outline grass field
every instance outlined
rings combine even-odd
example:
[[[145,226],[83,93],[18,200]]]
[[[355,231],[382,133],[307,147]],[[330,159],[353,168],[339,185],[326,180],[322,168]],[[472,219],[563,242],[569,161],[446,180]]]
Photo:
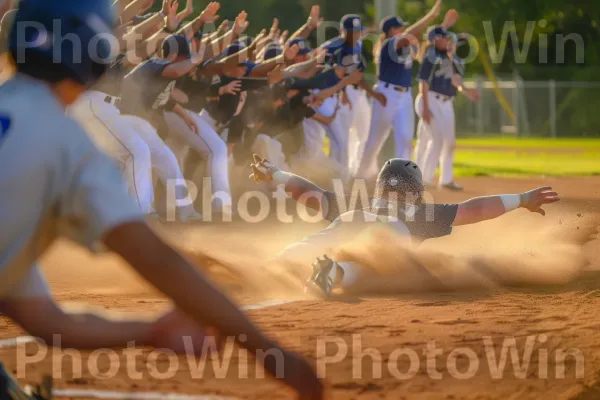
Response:
[[[600,139],[537,139],[493,138],[491,139],[459,139],[455,162],[457,176],[581,176],[600,175]]]

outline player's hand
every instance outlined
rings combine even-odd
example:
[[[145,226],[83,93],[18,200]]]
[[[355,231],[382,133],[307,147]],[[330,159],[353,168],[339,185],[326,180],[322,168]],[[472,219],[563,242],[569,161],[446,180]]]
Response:
[[[161,12],[166,16],[168,15],[172,1],[170,0],[163,0]]]
[[[183,20],[193,14],[194,10],[193,4],[193,0],[187,0],[185,9],[179,15],[181,20]]]
[[[433,115],[428,107],[424,107],[423,110],[422,116],[422,120],[428,125],[430,125]]]
[[[279,169],[271,163],[266,159],[262,158],[258,155],[254,153],[253,158],[254,163],[250,165],[253,172],[250,176],[256,183],[269,182],[273,180],[273,174]]]
[[[380,92],[376,92],[373,96],[376,101],[378,101],[381,105],[385,107],[387,104],[387,98],[384,94]]]
[[[202,352],[206,340],[213,341],[214,345],[207,348],[215,351],[219,350],[221,346],[220,339],[215,330],[203,328],[194,321],[188,318],[185,314],[178,310],[171,310],[157,320],[152,324],[149,341],[151,346],[158,348],[166,348],[180,354],[187,354],[188,351],[193,349],[195,355],[202,356]],[[187,349],[184,340],[184,336],[190,339],[193,347]],[[211,342],[207,342],[207,347]]]
[[[199,16],[198,19],[203,23],[210,23],[214,22],[220,18],[217,14],[221,6],[219,2],[210,2],[202,12]]]
[[[324,398],[324,388],[322,383],[311,366],[300,356],[296,354],[282,350],[283,354],[283,375],[281,378],[286,385],[295,390],[300,400],[320,400]],[[267,364],[266,363],[265,368],[271,375],[276,376],[277,370]],[[266,357],[269,358],[273,359],[273,357]],[[276,360],[274,364],[276,365]]]
[[[274,18],[273,21],[272,25],[269,31],[269,38],[273,38],[276,36],[279,29],[279,22],[278,18]]]
[[[545,211],[541,207],[544,205],[554,203],[559,201],[558,193],[553,190],[552,187],[546,186],[548,187],[541,187],[521,194],[520,196],[521,200],[520,207],[527,209],[531,212],[538,213],[545,216]]]
[[[166,19],[165,26],[169,32],[175,32],[179,26],[180,22],[177,16],[177,12],[179,7],[179,2],[176,0],[174,1],[170,1],[168,8],[168,11],[166,15]]]
[[[219,96],[228,95],[235,95],[241,91],[241,81],[237,80],[231,82],[226,85],[219,88]]]
[[[284,50],[284,58],[286,62],[293,62],[294,58],[298,55],[299,49],[298,43]]]
[[[249,24],[247,20],[248,15],[246,11],[241,11],[238,15],[235,20],[233,28],[233,31],[235,35],[239,36],[248,28]]]
[[[320,16],[320,6],[318,5],[314,5],[311,9],[307,22],[307,26],[312,30],[316,29],[321,25],[324,20],[325,19]]]
[[[459,15],[458,11],[454,9],[451,9],[446,12],[442,26],[446,29],[448,29],[455,25],[458,21],[459,17]]]
[[[216,36],[220,36],[226,32],[229,28],[230,21],[228,19],[224,19],[226,20],[223,20],[217,29],[217,33]]]
[[[279,38],[279,41],[280,45],[284,45],[286,42],[289,35],[289,31],[288,30],[284,30]]]
[[[480,100],[480,92],[475,89],[465,89],[463,92],[467,97],[470,100],[475,103],[478,103]]]

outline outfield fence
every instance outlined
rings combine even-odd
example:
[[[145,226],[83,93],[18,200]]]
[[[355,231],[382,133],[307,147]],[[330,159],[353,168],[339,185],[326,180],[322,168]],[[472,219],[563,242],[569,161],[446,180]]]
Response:
[[[600,82],[536,81],[524,81],[518,78],[511,80],[499,80],[496,87],[492,81],[479,78],[466,82],[467,87],[480,89],[481,97],[480,103],[472,103],[463,96],[458,96],[455,103],[457,135],[462,137],[487,135],[491,132],[509,134],[519,137],[600,137]]]

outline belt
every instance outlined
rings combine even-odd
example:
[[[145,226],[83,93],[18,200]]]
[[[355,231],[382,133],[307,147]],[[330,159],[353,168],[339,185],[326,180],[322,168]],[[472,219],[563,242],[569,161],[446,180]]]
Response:
[[[401,92],[407,92],[411,89],[408,87],[398,86],[388,83],[387,83],[383,86],[386,88],[390,88],[390,87],[396,91]]]
[[[453,97],[452,96],[448,96],[440,94],[436,94],[433,96],[437,99],[443,101],[441,102],[446,102],[453,99]]]
[[[108,95],[104,98],[104,102],[112,105],[118,108],[121,102],[121,98],[117,97],[113,97],[113,96]]]

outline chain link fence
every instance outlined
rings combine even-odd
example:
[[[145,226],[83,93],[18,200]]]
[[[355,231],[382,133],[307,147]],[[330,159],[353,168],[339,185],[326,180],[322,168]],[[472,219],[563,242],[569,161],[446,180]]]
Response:
[[[458,96],[455,101],[457,135],[464,137],[503,133],[523,137],[600,137],[600,82],[534,81],[524,81],[517,78],[513,80],[502,80],[497,82],[497,88],[490,80],[476,79],[466,82],[467,87],[478,88],[481,94],[481,100],[478,104],[470,102],[463,96]]]

